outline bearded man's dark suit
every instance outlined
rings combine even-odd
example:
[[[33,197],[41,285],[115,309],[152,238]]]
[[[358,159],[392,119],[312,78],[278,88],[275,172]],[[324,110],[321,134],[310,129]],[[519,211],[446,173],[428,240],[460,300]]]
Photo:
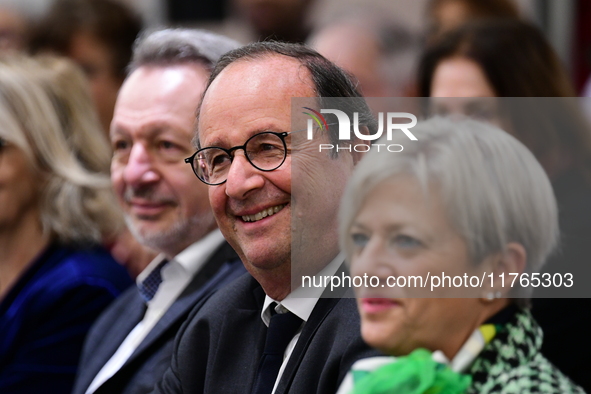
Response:
[[[198,310],[215,291],[234,280],[245,272],[243,265],[231,247],[225,241],[212,255],[183,292],[170,307],[121,368],[94,393],[115,393],[136,394],[150,392],[169,366],[172,354],[175,335],[192,310]],[[140,296],[136,287],[130,289],[115,301],[100,317],[90,331],[85,343],[79,371],[74,388],[73,394],[84,394],[97,374],[117,350],[126,337],[142,319],[146,309],[145,302]]]
[[[214,394],[249,393],[255,379],[259,362],[264,346],[267,328],[261,319],[261,311],[265,297],[263,289],[249,273],[245,275],[210,298],[206,304],[189,318],[177,337],[171,368],[166,373],[163,381],[158,384],[156,393],[203,393]],[[279,383],[275,393],[308,394],[316,393],[327,394],[334,393],[353,363],[359,359],[379,355],[376,351],[369,348],[360,338],[360,323],[355,298],[320,298],[303,329]]]

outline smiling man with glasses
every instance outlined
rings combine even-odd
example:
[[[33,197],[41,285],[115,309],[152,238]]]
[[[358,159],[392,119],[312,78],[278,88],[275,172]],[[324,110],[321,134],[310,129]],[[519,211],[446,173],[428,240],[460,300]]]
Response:
[[[334,141],[336,130],[331,129],[318,133],[318,141],[308,141],[293,132],[292,118],[292,97],[302,97],[319,104],[317,97],[360,97],[353,84],[340,69],[315,52],[304,46],[272,42],[248,45],[223,56],[212,73],[199,112],[197,141],[198,151],[186,161],[200,180],[209,185],[209,197],[219,228],[241,258],[249,273],[215,295],[197,312],[179,335],[172,366],[158,388],[158,392],[231,393],[334,393],[353,361],[374,353],[360,339],[358,314],[354,299],[321,297],[324,288],[313,294],[299,288],[295,269],[303,269],[312,274],[341,272],[343,260],[339,253],[337,230],[337,214],[340,197],[358,156],[347,151],[334,155],[318,151],[317,142]],[[362,99],[360,123],[375,131],[375,123]],[[302,267],[295,263],[293,255],[306,258]]]

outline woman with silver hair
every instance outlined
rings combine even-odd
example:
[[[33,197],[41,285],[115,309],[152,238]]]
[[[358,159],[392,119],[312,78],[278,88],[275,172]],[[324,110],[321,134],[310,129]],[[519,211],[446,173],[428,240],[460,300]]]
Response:
[[[562,248],[548,259],[545,266],[547,270],[570,272],[578,278],[586,278],[590,276],[589,257],[591,250],[591,209],[587,206],[591,200],[591,131],[568,73],[554,49],[541,30],[523,21],[513,20],[490,20],[468,23],[444,35],[425,50],[418,71],[419,96],[432,98],[432,108],[437,114],[461,113],[498,123],[528,147],[545,169],[552,183],[559,208],[559,220]],[[580,279],[573,288],[578,291],[579,298],[565,298],[553,287],[538,287],[534,292],[535,298],[532,302],[532,313],[544,331],[545,337],[541,353],[587,391],[591,391],[591,376],[588,365],[571,354],[591,354],[591,339],[587,331],[591,323],[591,300],[585,294],[587,285]]]
[[[369,284],[355,289],[362,321],[362,337],[370,345],[394,357],[360,360],[340,391],[347,393],[353,384],[355,393],[399,392],[404,393],[441,392],[434,389],[446,389],[445,393],[579,393],[584,392],[544,358],[540,352],[543,334],[528,310],[530,287],[511,285],[513,277],[534,278],[558,242],[557,206],[548,177],[533,155],[515,138],[491,125],[467,120],[455,122],[442,118],[434,118],[412,128],[419,141],[392,140],[405,146],[401,153],[371,151],[358,165],[345,193],[341,210],[341,240],[351,266],[351,278],[368,276]]]
[[[101,312],[131,281],[124,268],[117,264],[106,250],[99,246],[104,238],[115,235],[123,224],[110,187],[108,173],[110,153],[107,141],[102,136],[97,118],[86,119],[80,107],[70,104],[90,102],[90,96],[86,89],[78,89],[79,96],[66,98],[49,72],[33,59],[22,57],[0,58],[0,118],[3,126],[0,130],[0,392],[38,392],[65,393],[71,390],[84,338],[93,321]]]

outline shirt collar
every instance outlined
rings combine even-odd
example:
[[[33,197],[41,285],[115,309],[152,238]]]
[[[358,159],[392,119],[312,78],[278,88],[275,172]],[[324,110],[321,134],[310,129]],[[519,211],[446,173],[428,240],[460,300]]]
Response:
[[[224,242],[224,238],[219,229],[216,229],[191,245],[174,257],[174,260],[178,262],[187,272],[191,276],[195,275],[220,245]]]
[[[308,320],[318,300],[324,291],[326,287],[308,288],[303,288],[300,286],[289,294],[281,301],[277,301],[266,295],[261,313],[261,319],[268,328],[271,316],[271,309],[273,302],[278,304],[275,308],[275,312],[280,313],[291,312],[297,316],[305,322]],[[316,275],[321,277],[334,275],[344,260],[344,253],[339,253],[335,258]]]
[[[208,259],[223,242],[224,238],[219,229],[215,229],[200,240],[192,244],[175,256],[171,262],[175,262],[184,270],[187,275],[194,276],[201,268]],[[136,284],[139,286],[146,278],[160,263],[166,259],[165,254],[158,254],[136,278]],[[167,267],[164,267],[162,274],[165,280],[166,276]]]

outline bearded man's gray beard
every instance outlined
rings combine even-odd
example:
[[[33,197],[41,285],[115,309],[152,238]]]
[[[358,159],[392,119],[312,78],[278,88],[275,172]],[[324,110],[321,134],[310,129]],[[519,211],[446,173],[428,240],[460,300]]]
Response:
[[[133,220],[129,215],[125,215],[125,221],[127,226],[132,234],[138,242],[159,252],[163,252],[171,254],[176,254],[186,247],[204,237],[210,229],[214,228],[215,220],[212,214],[200,215],[193,216],[189,218],[182,217],[166,230],[152,233],[141,232],[135,225]]]

